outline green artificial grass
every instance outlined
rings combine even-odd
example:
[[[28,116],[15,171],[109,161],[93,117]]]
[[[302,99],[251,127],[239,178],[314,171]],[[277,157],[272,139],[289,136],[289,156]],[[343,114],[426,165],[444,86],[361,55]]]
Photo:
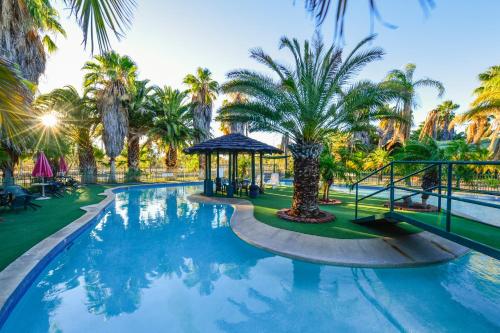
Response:
[[[280,219],[275,215],[278,209],[290,207],[292,196],[292,187],[280,187],[275,189],[267,189],[266,193],[254,199],[250,199],[254,205],[255,209],[254,215],[258,220],[275,227],[308,234],[334,238],[349,239],[359,239],[389,237],[414,233],[422,230],[407,223],[400,223],[396,225],[387,223],[359,225],[351,222],[354,217],[354,195],[338,192],[332,192],[330,197],[341,200],[342,204],[333,206],[321,205],[321,209],[333,213],[336,217],[335,221],[323,224],[308,224],[291,222]],[[495,248],[500,248],[500,228],[480,223],[460,217],[452,216],[452,232],[459,234]],[[369,198],[360,203],[358,216],[360,217],[383,213],[389,211],[383,206],[387,199],[377,198]],[[444,228],[446,214],[411,212],[403,212],[416,220]]]
[[[80,207],[97,203],[105,198],[98,195],[111,186],[90,185],[68,193],[62,198],[55,198],[48,200],[34,201],[43,207],[34,211],[29,208],[26,210],[20,209],[12,211],[8,208],[4,208],[0,210],[0,271],[29,249],[39,242],[67,225],[85,213]]]

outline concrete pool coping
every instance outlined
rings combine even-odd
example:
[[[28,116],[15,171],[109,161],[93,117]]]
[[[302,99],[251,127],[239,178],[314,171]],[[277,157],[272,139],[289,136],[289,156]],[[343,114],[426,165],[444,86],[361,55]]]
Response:
[[[454,259],[468,252],[469,249],[431,234],[423,232],[413,237],[393,239],[365,239],[351,240],[335,239],[303,234],[269,226],[255,219],[253,215],[253,206],[248,200],[207,197],[192,194],[189,198],[193,201],[218,204],[228,204],[236,208],[231,218],[231,229],[245,242],[273,253],[293,258],[325,264],[332,264],[344,266],[371,267],[408,267],[443,262]],[[81,207],[85,214],[35,245],[0,272],[0,328],[16,304],[40,273],[52,259],[67,248],[76,238],[93,225],[93,223],[106,214],[109,207],[115,199],[115,194],[130,189],[195,185],[202,184],[199,182],[182,182],[178,183],[162,183],[119,186],[107,189],[99,195],[105,196],[101,202]],[[374,260],[373,253],[384,253],[383,259]],[[359,249],[356,255],[348,252],[353,248]],[[422,243],[421,238],[427,241]],[[430,249],[425,247],[431,245]]]
[[[469,252],[469,249],[446,239],[425,231],[419,233],[391,238],[387,237],[363,239],[338,239],[306,234],[270,226],[256,219],[253,214],[254,208],[252,203],[246,199],[234,198],[206,197],[200,194],[188,196],[191,201],[202,203],[223,204],[231,204],[234,209],[230,224],[233,231],[240,239],[254,246],[282,256],[316,263],[341,266],[375,268],[393,268],[414,267],[440,263],[458,258]]]

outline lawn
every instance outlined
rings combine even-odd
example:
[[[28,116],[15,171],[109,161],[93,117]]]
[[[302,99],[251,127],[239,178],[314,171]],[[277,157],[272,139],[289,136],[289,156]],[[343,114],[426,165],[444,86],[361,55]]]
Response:
[[[96,203],[104,199],[104,196],[99,196],[108,186],[94,185],[90,185],[67,194],[63,198],[35,201],[43,207],[35,211],[29,209],[25,211],[21,209],[16,211],[11,211],[5,208],[0,213],[0,271],[33,246],[39,242],[62,228],[81,216],[85,213],[80,207]]]
[[[385,223],[377,225],[360,225],[350,222],[354,217],[354,195],[338,192],[332,192],[331,196],[344,202],[340,205],[330,206],[321,205],[321,209],[331,212],[336,216],[336,220],[330,223],[322,224],[305,224],[289,222],[276,217],[276,210],[283,208],[290,207],[292,195],[292,187],[280,187],[275,189],[267,189],[266,193],[255,199],[251,199],[255,208],[254,215],[258,220],[275,227],[303,233],[333,238],[352,239],[386,237],[415,233],[421,230],[406,223],[395,225]],[[475,240],[496,248],[500,248],[500,228],[472,221],[461,217],[452,216],[452,231]],[[385,199],[377,198],[370,198],[360,203],[359,210],[359,217],[388,212],[387,208],[384,207]],[[404,212],[410,216],[420,221],[444,228],[445,222],[445,214]]]

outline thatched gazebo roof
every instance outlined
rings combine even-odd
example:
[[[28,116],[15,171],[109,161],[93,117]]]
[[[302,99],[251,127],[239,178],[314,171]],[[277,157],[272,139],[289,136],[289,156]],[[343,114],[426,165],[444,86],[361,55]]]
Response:
[[[213,153],[217,152],[224,153],[234,153],[238,152],[255,153],[284,153],[279,149],[238,133],[233,133],[205,141],[184,149],[183,151],[188,154],[205,153]]]

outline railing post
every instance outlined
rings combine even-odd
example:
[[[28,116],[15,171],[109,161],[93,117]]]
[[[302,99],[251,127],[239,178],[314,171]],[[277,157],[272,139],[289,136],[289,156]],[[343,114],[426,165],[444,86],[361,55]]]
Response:
[[[453,164],[450,162],[448,162],[447,181],[447,202],[446,223],[446,231],[450,233],[451,227],[451,208],[452,202],[451,198],[452,192],[452,168]]]
[[[393,213],[394,209],[394,163],[392,162],[390,162],[390,212]]]
[[[358,215],[358,183],[356,183],[355,196],[355,219],[357,219]]]
[[[442,197],[441,199],[442,189],[442,163],[439,163],[438,170],[438,192],[439,196],[438,199],[438,215],[441,211],[442,202],[441,204]]]

